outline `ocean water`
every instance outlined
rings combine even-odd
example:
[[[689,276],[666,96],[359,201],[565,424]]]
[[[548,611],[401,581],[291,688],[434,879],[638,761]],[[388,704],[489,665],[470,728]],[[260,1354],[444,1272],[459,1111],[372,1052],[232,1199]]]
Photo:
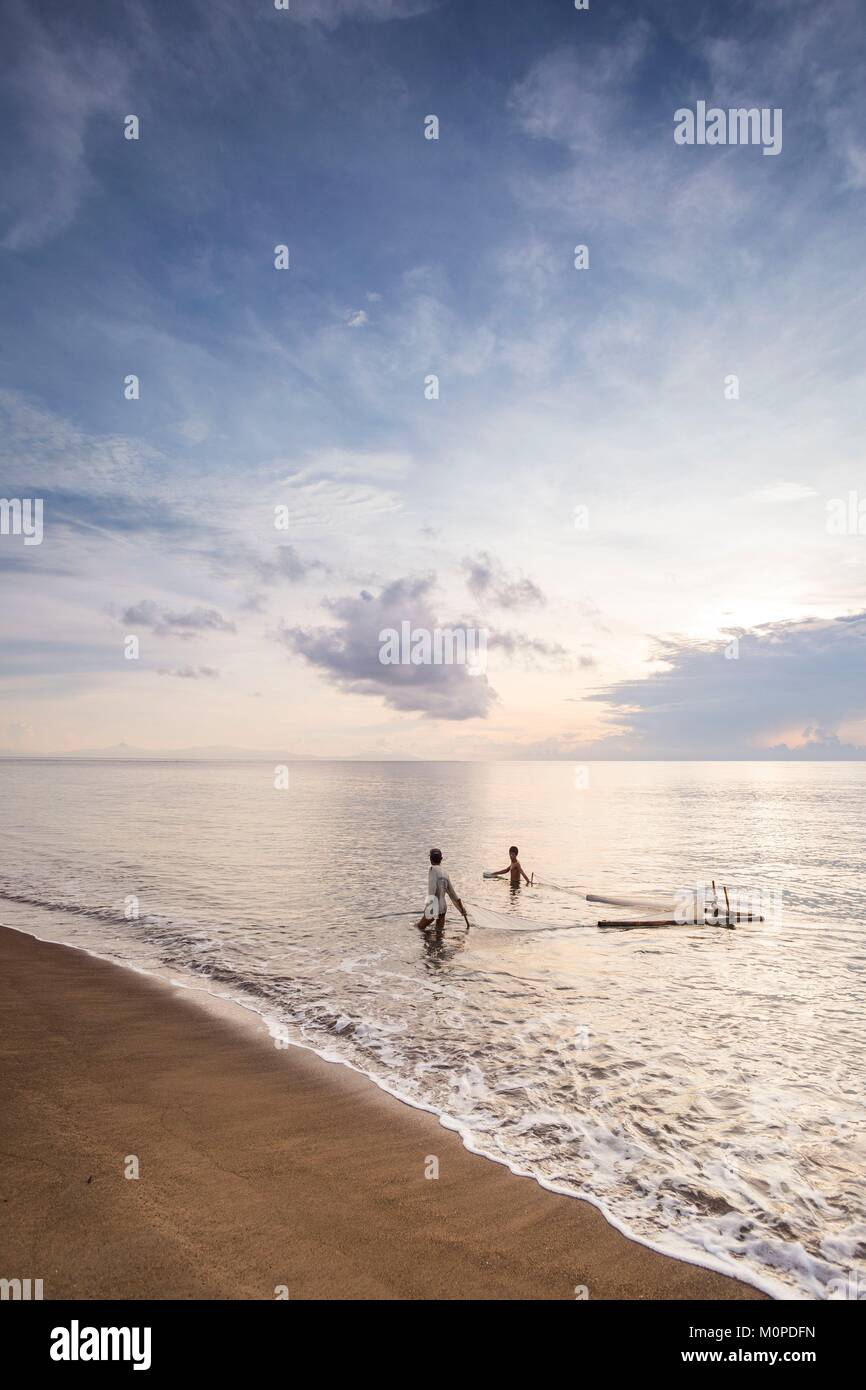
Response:
[[[0,762],[0,921],[243,1003],[267,1018],[277,1043],[298,1042],[361,1069],[401,1099],[436,1112],[471,1147],[554,1189],[592,1200],[623,1230],[658,1249],[737,1275],[779,1297],[866,1298],[866,764],[592,764],[582,773],[568,764],[296,763],[282,791],[267,763]],[[549,888],[484,881],[482,871],[503,867],[512,841],[539,877],[607,893],[725,883],[763,909],[766,920],[736,927],[598,929],[597,919],[629,916]],[[442,941],[427,940],[411,926],[423,904],[429,846],[440,845],[455,885],[467,902],[505,914],[514,930],[466,930],[452,908]]]

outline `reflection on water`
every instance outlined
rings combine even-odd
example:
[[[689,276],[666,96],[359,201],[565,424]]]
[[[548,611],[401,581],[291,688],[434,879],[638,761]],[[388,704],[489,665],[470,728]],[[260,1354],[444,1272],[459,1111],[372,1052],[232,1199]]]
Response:
[[[861,764],[594,764],[585,786],[569,764],[293,764],[288,791],[274,790],[272,766],[261,764],[0,763],[0,823],[5,851],[0,876],[0,919],[250,1002],[296,1037],[362,1067],[395,1093],[439,1111],[481,1150],[561,1190],[589,1196],[644,1241],[739,1273],[771,1289],[815,1298],[866,1294],[866,1200],[863,1195],[866,921],[862,846],[866,837],[866,768]],[[601,932],[594,923],[616,913],[551,890],[482,879],[482,871],[501,867],[513,842],[527,871],[602,892],[693,887],[711,880],[781,903],[781,912],[733,931],[701,927]],[[427,849],[440,845],[458,894],[510,916],[558,925],[556,931],[469,931],[452,907],[441,938],[414,929],[426,891]]]

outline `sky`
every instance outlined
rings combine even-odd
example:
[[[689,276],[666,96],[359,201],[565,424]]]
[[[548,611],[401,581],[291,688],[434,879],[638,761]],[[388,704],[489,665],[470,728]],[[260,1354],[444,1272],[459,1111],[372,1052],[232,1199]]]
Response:
[[[648,0],[645,4],[562,0],[291,0],[288,11],[267,0],[140,0],[112,3],[1,0],[0,498],[43,502],[42,543],[29,543],[9,518],[0,539],[0,749],[8,754],[229,747],[338,758],[862,758],[866,753],[866,280],[862,271],[866,204],[866,15],[860,0]],[[782,150],[767,156],[759,144],[677,144],[675,112],[698,105],[781,111]],[[380,634],[406,623],[416,632],[446,627],[485,634],[484,664],[383,665]]]

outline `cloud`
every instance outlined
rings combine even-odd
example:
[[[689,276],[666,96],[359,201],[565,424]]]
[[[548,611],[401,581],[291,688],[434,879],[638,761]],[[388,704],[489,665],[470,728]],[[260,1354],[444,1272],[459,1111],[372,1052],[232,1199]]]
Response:
[[[170,611],[151,600],[142,600],[137,604],[126,608],[121,615],[121,620],[126,627],[144,627],[160,635],[177,636],[186,639],[203,632],[219,632],[234,633],[236,628],[234,623],[224,618],[216,609],[199,607],[183,612]]]
[[[808,760],[861,760],[866,758],[866,746],[845,742],[837,735],[818,728],[805,728],[803,732],[803,742],[793,749],[784,743],[772,746],[768,751],[769,755],[778,755],[784,759],[801,758]]]
[[[632,87],[633,74],[647,52],[651,30],[642,20],[621,28],[614,43],[558,49],[534,63],[526,77],[514,87],[510,100],[512,113],[522,129],[534,138],[564,141],[572,150],[592,152],[605,142],[611,119],[620,116]]]
[[[332,30],[345,21],[359,20],[382,21],[410,19],[423,14],[437,6],[441,0],[292,0],[291,14],[302,24],[317,23]]]
[[[839,191],[857,191],[864,164],[851,135],[863,127],[862,66],[865,34],[850,0],[796,6],[756,5],[730,25],[708,6],[673,7],[660,1],[640,7],[653,20],[619,24],[615,42],[561,46],[534,62],[511,92],[510,107],[519,129],[536,140],[557,142],[566,159],[545,169],[543,160],[534,160],[514,190],[529,208],[546,210],[547,235],[574,225],[576,239],[591,245],[595,270],[617,266],[619,287],[627,287],[639,258],[635,238],[639,228],[642,256],[657,276],[692,287],[702,300],[715,300],[716,276],[725,262],[736,280],[776,270],[770,247],[760,232],[770,221],[778,232],[772,250],[804,238],[803,225],[828,231],[836,221],[842,227],[851,210],[847,199],[834,198]],[[773,177],[749,159],[702,157],[707,153],[673,145],[673,110],[700,98],[727,106],[784,106],[786,168]],[[660,318],[668,306],[655,304]]]
[[[547,601],[539,586],[530,578],[520,575],[509,575],[500,561],[487,552],[481,552],[476,558],[466,557],[462,563],[467,575],[467,585],[476,598],[491,602],[502,608],[513,608],[542,605]]]
[[[820,501],[787,490],[809,484],[841,497],[858,482],[857,415],[864,336],[856,308],[861,198],[832,180],[858,177],[862,33],[852,5],[763,3],[748,13],[651,1],[635,29],[622,5],[609,26],[568,21],[574,42],[560,43],[563,12],[516,15],[487,50],[489,88],[478,94],[473,44],[456,49],[453,79],[442,88],[441,52],[426,40],[459,5],[427,22],[376,24],[425,7],[293,0],[290,13],[223,0],[198,0],[181,16],[156,5],[116,7],[106,28],[84,7],[33,7],[32,43],[71,65],[85,100],[72,110],[68,203],[51,179],[58,101],[11,89],[23,121],[47,126],[32,178],[45,177],[40,238],[60,219],[63,258],[15,254],[9,313],[17,348],[7,363],[13,431],[0,427],[1,470],[46,497],[46,545],[0,556],[0,565],[29,567],[6,617],[11,630],[92,638],[108,593],[120,594],[117,611],[147,584],[176,618],[201,603],[245,627],[250,662],[269,658],[241,600],[281,612],[291,630],[341,632],[339,616],[310,612],[317,561],[342,577],[333,594],[379,587],[436,553],[451,612],[479,611],[495,632],[490,662],[557,664],[556,637],[582,652],[603,626],[578,610],[575,596],[591,586],[604,603],[603,678],[574,658],[574,680],[489,676],[508,703],[534,687],[526,738],[562,735],[566,696],[639,667],[647,632],[714,634],[718,625],[859,609],[862,550],[853,536],[830,551]],[[754,161],[749,151],[679,150],[671,138],[673,109],[709,93],[707,83],[785,106],[785,157]],[[135,83],[112,111],[89,107],[80,54],[102,55],[107,34],[134,67]],[[816,705],[762,734],[768,745],[865,738]],[[309,714],[323,749],[364,748],[352,706],[294,660],[295,672],[346,713],[345,727]],[[422,144],[420,92],[449,92],[442,144]],[[305,197],[291,228],[272,169],[277,156]],[[28,142],[4,231],[27,220]],[[481,734],[424,728],[423,752],[448,757],[450,739]],[[222,659],[208,650],[165,641],[155,660]],[[122,141],[121,115],[146,100],[140,145]],[[723,408],[719,382],[726,370],[740,373],[743,402]],[[292,237],[293,274],[273,274],[270,249]],[[613,739],[645,751],[653,741],[615,719]],[[122,372],[141,373],[142,402],[122,401]],[[576,503],[589,505],[593,528],[577,537],[569,521]],[[839,110],[833,145],[819,138],[821,110]],[[271,524],[274,503],[290,506],[291,531],[280,536]],[[424,375],[441,372],[442,401],[423,400]],[[573,270],[572,247],[591,245],[591,272]],[[141,725],[162,718],[144,683]],[[301,144],[281,138],[314,109]],[[25,404],[48,391],[56,418]],[[467,692],[446,680],[439,693],[460,702]],[[701,756],[724,741],[714,725]],[[383,207],[401,212],[383,235]],[[405,719],[407,748],[420,721]]]
[[[365,310],[361,309],[353,312],[349,315],[346,321],[348,327],[352,328],[365,326],[369,321],[368,315]]]
[[[304,560],[292,544],[275,546],[269,556],[263,556],[241,549],[236,550],[228,549],[210,552],[210,558],[218,572],[225,574],[250,574],[261,583],[273,585],[283,581],[299,583],[315,570],[327,571],[328,567],[323,562]],[[247,602],[247,607],[259,607],[259,603]]]
[[[392,629],[400,633],[403,622],[429,633],[447,625],[438,622],[432,609],[433,577],[416,579],[403,578],[386,585],[378,595],[365,591],[357,597],[334,600],[327,605],[337,622],[333,627],[305,628],[282,626],[277,636],[289,650],[302,656],[342,691],[380,697],[391,708],[405,712],[418,712],[430,719],[457,720],[485,718],[497,697],[484,674],[471,675],[464,664],[388,665],[380,662],[384,631]]]
[[[520,660],[525,667],[533,667],[545,661],[552,661],[560,665],[567,663],[571,656],[567,649],[557,642],[548,642],[539,638],[533,638],[525,633],[513,630],[487,630],[487,650],[500,650],[510,657]]]
[[[866,189],[866,149],[851,142],[846,151],[847,164],[849,173],[846,186],[856,190]]]
[[[748,495],[755,500],[775,502],[797,501],[819,496],[819,492],[810,486],[793,482],[781,482],[756,490]]]
[[[45,576],[68,578],[76,576],[78,570],[70,565],[53,565],[45,562],[42,547],[32,547],[21,544],[8,554],[0,554],[0,573],[5,572],[11,574],[25,574],[29,582]]]
[[[6,477],[25,476],[28,482],[23,495],[51,495],[73,511],[80,508],[84,522],[92,520],[85,509],[103,504],[120,512],[127,507],[139,507],[152,516],[164,510],[163,503],[154,504],[154,472],[164,475],[168,461],[155,447],[120,434],[99,434],[79,428],[57,413],[36,405],[22,393],[14,390],[0,390],[0,462]]]
[[[406,451],[370,452],[326,448],[311,453],[301,466],[282,476],[277,485],[285,492],[291,512],[292,525],[333,530],[336,518],[351,528],[362,526],[367,519],[401,511],[404,501],[394,485],[404,484],[411,474],[413,459]]]
[[[855,143],[855,133],[862,129],[864,112],[862,66],[866,45],[858,0],[827,0],[821,4],[781,2],[755,7],[739,37],[707,38],[699,48],[706,62],[710,87],[707,96],[727,106],[768,104],[770,72],[774,105],[784,108],[786,123],[790,116],[799,146],[838,190],[860,190],[866,181],[863,148]]]
[[[3,85],[15,99],[17,117],[7,135],[7,155],[0,168],[8,221],[0,243],[6,250],[21,250],[40,245],[59,233],[70,223],[93,182],[86,160],[86,137],[93,116],[107,115],[117,123],[118,138],[122,136],[123,94],[126,83],[126,62],[104,38],[94,42],[76,42],[65,25],[62,34],[52,35],[29,6],[21,5],[6,9],[4,43],[8,57]]]
[[[276,547],[274,559],[258,559],[253,562],[255,571],[264,583],[275,583],[282,579],[292,582],[299,582],[313,570],[324,570],[328,568],[320,561],[307,561],[301,558],[293,545],[286,544]]]
[[[587,697],[611,706],[609,721],[622,735],[622,745],[636,756],[678,757],[827,756],[866,757],[866,746],[843,744],[837,730],[866,718],[866,611],[849,616],[767,624],[755,628],[730,630],[723,641],[701,643],[671,639],[658,643],[656,656],[667,668],[642,678],[615,683]]]
[[[128,495],[62,492],[49,489],[38,489],[37,494],[43,498],[46,529],[59,526],[78,533],[96,531],[122,534],[151,533],[175,534],[189,528],[190,523],[169,506]],[[31,496],[34,490],[32,486],[29,492],[20,488],[14,495]]]
[[[220,675],[219,669],[208,666],[185,666],[173,670],[160,668],[158,672],[159,676],[167,676],[185,679],[217,679]]]
[[[178,427],[180,434],[192,444],[200,444],[207,438],[209,431],[208,425],[203,421],[194,417],[188,417]]]

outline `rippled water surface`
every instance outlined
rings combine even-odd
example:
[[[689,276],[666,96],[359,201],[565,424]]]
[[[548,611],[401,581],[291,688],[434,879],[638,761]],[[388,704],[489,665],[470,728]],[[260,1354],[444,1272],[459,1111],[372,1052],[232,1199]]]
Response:
[[[270,764],[0,762],[0,922],[65,941],[249,1003],[289,1037],[355,1064],[397,1095],[435,1110],[474,1147],[557,1189],[591,1198],[625,1230],[662,1249],[739,1274],[772,1292],[803,1297],[866,1297],[864,1078],[866,1071],[866,767],[862,764],[592,764],[585,780],[567,764],[292,764],[288,790],[276,790]],[[712,879],[760,897],[767,921],[722,928],[598,929],[596,919],[628,916],[549,889],[482,880],[482,870],[503,867],[512,841],[538,876],[606,892],[692,886]],[[452,911],[442,942],[427,941],[410,926],[426,892],[427,849],[440,844],[455,885],[467,901],[544,925],[540,930],[464,930]]]

